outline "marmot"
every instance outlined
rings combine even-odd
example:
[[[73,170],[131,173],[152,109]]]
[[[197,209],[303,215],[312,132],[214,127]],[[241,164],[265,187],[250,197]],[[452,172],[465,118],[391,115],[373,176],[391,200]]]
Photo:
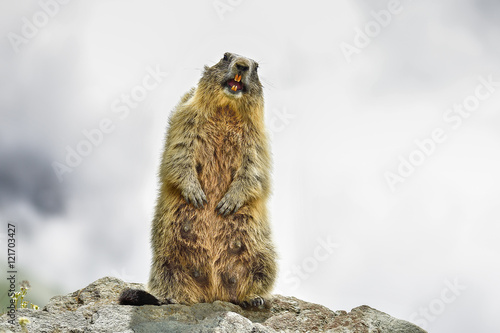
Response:
[[[134,305],[179,303],[189,305],[202,302],[227,301],[244,306],[262,306],[271,290],[276,276],[276,255],[272,241],[266,205],[270,192],[270,174],[271,162],[264,122],[264,106],[263,91],[257,71],[258,65],[255,61],[232,53],[225,53],[223,58],[212,67],[205,66],[197,87],[185,94],[171,115],[159,175],[161,185],[151,232],[153,258],[147,292],[128,289],[121,294],[120,303]]]

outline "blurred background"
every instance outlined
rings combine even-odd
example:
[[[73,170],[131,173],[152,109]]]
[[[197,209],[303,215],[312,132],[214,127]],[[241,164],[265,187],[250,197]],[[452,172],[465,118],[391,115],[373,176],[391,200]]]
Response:
[[[500,2],[492,0],[310,1],[306,2],[225,0],[170,2],[155,0],[22,1],[3,1],[0,5],[0,204],[2,264],[7,272],[7,223],[16,225],[18,282],[25,279],[31,282],[28,299],[42,307],[52,295],[71,293],[108,274],[132,282],[147,282],[150,264],[149,230],[156,198],[158,168],[168,116],[182,94],[197,83],[204,65],[214,65],[227,50],[258,60],[261,79],[265,87],[266,115],[274,157],[273,196],[269,204],[275,241],[280,257],[280,275],[274,292],[320,303],[334,310],[347,310],[365,304],[419,325],[432,332],[499,332],[500,228],[500,37]],[[8,300],[6,280],[2,279],[2,310]]]

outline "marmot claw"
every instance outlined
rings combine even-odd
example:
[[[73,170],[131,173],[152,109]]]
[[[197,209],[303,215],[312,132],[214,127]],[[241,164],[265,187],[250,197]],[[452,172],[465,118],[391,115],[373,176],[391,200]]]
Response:
[[[265,300],[262,297],[258,296],[253,296],[255,297],[250,297],[245,301],[241,304],[243,308],[254,307],[260,307],[264,305],[265,304]]]
[[[198,184],[197,186],[191,186],[186,188],[182,190],[182,195],[189,205],[189,203],[191,203],[197,208],[203,207],[206,202],[207,204],[207,199],[205,194],[201,188],[202,187]]]
[[[235,197],[236,196],[232,195],[228,192],[217,205],[216,210],[218,210],[218,213],[225,216],[236,213],[243,204],[243,202]]]

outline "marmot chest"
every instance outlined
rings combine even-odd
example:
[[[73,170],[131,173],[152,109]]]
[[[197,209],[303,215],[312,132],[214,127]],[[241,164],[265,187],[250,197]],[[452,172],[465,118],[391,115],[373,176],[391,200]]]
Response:
[[[225,191],[230,184],[236,171],[241,164],[242,158],[242,151],[244,134],[243,131],[244,126],[241,117],[234,111],[228,108],[218,110],[213,116],[209,117],[200,129],[200,135],[202,139],[195,152],[197,170],[199,179],[206,191],[216,190],[216,192]]]

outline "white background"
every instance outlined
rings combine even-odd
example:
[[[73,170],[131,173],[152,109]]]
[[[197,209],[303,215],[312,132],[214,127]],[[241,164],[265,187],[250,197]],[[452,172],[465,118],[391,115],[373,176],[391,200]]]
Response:
[[[17,226],[17,260],[21,279],[31,280],[33,298],[43,305],[51,295],[70,293],[107,274],[136,282],[147,282],[150,262],[149,229],[155,203],[158,167],[168,115],[184,92],[197,83],[204,65],[214,65],[227,50],[257,60],[265,90],[267,121],[272,135],[274,194],[269,204],[275,241],[280,257],[280,275],[275,291],[344,311],[365,304],[406,320],[410,320],[435,333],[499,332],[500,266],[499,262],[500,174],[500,84],[493,85],[492,92],[459,122],[451,109],[456,104],[478,101],[474,95],[482,77],[500,83],[500,3],[493,0],[403,0],[393,6],[388,1],[251,1],[237,0],[203,1],[75,0],[55,8],[46,23],[38,1],[2,1],[0,8],[0,216],[3,248],[8,220]],[[67,146],[75,149],[85,138],[81,131],[95,129],[105,117],[113,122],[114,132],[104,135],[101,143],[59,182],[53,170],[52,162],[65,163]],[[169,74],[122,120],[111,105],[140,85],[148,70],[158,68]],[[397,175],[402,158],[408,160],[411,154],[420,164],[392,189],[386,178],[388,171]],[[427,141],[438,128],[447,138],[423,156],[414,140]],[[26,20],[41,27],[21,44],[12,43],[14,34],[21,38]],[[341,47],[358,46],[357,53],[346,56]],[[363,43],[358,31],[367,29],[370,35]],[[329,252],[319,247],[326,242],[335,242]],[[376,23],[373,11],[383,16],[383,24]]]

